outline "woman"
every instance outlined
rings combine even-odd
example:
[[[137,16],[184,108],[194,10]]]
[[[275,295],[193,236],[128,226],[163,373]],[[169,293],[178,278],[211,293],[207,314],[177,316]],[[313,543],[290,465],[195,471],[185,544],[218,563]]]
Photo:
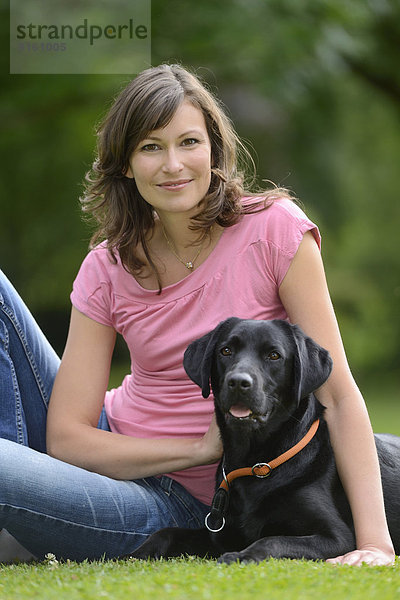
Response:
[[[16,292],[2,279],[3,335],[1,376],[6,402],[0,444],[2,455],[0,524],[37,557],[51,551],[60,557],[76,559],[118,556],[132,551],[153,531],[168,525],[201,527],[212,495],[215,469],[222,452],[211,400],[205,400],[183,371],[182,356],[187,344],[213,328],[220,321],[232,315],[248,318],[288,318],[332,353],[334,371],[317,396],[324,406],[339,472],[353,510],[358,549],[343,557],[332,557],[332,562],[355,564],[393,564],[394,554],[386,523],[376,451],[366,408],[348,367],[327,288],[320,255],[318,230],[282,189],[255,195],[244,192],[236,154],[243,150],[224,112],[198,79],[179,66],[162,66],[145,70],[119,95],[99,131],[98,152],[82,207],[96,217],[99,227],[73,286],[70,330],[61,364],[42,339]],[[118,389],[106,392],[116,332],[123,334],[132,355],[132,372]],[[47,456],[44,434],[48,397],[53,386],[47,420]]]

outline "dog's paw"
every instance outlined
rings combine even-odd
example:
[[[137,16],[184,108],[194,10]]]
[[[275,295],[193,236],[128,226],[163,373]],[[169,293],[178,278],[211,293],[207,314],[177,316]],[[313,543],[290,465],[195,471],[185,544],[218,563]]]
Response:
[[[259,562],[265,559],[265,556],[259,556],[255,553],[250,551],[247,548],[243,550],[238,552],[227,552],[223,554],[219,557],[217,562],[220,563],[229,564],[237,562],[243,563]]]
[[[245,562],[249,559],[244,558],[242,552],[227,552],[225,553],[219,557],[217,562],[220,563],[229,564],[237,562]]]
[[[236,562],[239,560],[239,553],[235,552],[227,552],[220,556],[217,560],[218,563],[229,564]]]

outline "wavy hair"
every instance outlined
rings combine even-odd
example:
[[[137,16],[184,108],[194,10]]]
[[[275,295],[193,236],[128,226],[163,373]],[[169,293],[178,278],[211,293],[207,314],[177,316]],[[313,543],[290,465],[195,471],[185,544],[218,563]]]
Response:
[[[131,155],[139,144],[153,130],[165,127],[172,119],[177,109],[185,99],[203,113],[211,145],[211,181],[207,194],[199,205],[199,213],[192,218],[191,229],[199,231],[199,241],[205,238],[214,222],[226,228],[236,224],[242,215],[266,208],[277,195],[290,195],[286,190],[279,188],[256,193],[244,190],[246,176],[251,175],[249,182],[253,185],[255,178],[255,166],[250,154],[237,135],[220,102],[195,75],[179,65],[162,65],[145,70],[129,83],[116,99],[104,120],[97,129],[97,155],[91,169],[86,176],[85,193],[81,199],[82,210],[95,219],[97,226],[90,243],[91,249],[101,241],[106,241],[107,248],[114,261],[117,251],[125,269],[134,275],[141,272],[145,264],[134,251],[140,244],[147,260],[157,278],[161,292],[160,278],[149,251],[147,241],[155,222],[155,214],[152,208],[139,193],[134,180],[125,176]],[[244,206],[241,199],[245,196],[263,196],[260,201]]]

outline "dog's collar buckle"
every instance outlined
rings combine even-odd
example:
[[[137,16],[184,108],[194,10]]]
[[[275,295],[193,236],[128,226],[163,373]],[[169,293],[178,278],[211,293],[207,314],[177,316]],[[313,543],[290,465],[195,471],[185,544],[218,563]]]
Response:
[[[258,478],[264,479],[270,475],[272,471],[272,467],[267,463],[259,463],[261,462],[254,464],[251,469],[252,475]]]

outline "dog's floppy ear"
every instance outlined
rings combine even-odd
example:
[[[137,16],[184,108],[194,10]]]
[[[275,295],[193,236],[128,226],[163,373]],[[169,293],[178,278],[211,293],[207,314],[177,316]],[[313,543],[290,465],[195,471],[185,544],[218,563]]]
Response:
[[[240,319],[232,317],[221,322],[216,328],[200,338],[194,341],[189,345],[184,354],[183,365],[186,372],[190,379],[196,383],[201,388],[203,397],[206,398],[210,395],[210,381],[212,361],[215,346],[217,341],[224,331],[229,331],[233,325],[237,323]]]
[[[292,329],[296,347],[294,366],[294,386],[298,401],[307,396],[321,386],[328,378],[331,372],[333,363],[328,351],[320,346],[311,338],[305,335],[299,326],[293,325]]]

